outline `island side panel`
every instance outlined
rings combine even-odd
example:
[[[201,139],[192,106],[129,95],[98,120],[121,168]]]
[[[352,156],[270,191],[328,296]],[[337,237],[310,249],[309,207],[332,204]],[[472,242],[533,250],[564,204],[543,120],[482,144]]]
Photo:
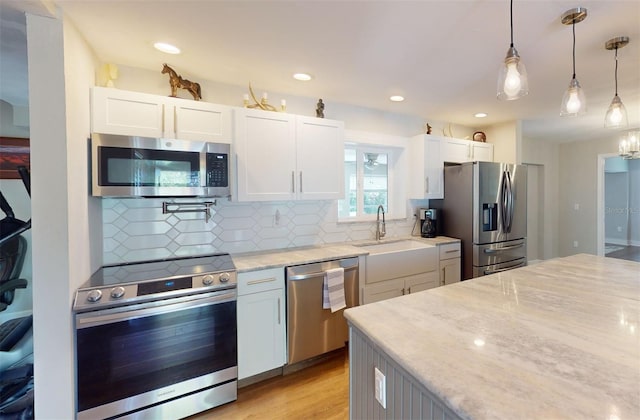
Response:
[[[350,325],[349,355],[350,405],[350,419],[354,420],[367,419],[397,419],[401,418],[422,419],[454,420],[462,419],[446,407],[442,401],[437,398],[395,362],[358,329]],[[375,367],[384,374],[386,383],[386,409],[378,402],[375,396]]]

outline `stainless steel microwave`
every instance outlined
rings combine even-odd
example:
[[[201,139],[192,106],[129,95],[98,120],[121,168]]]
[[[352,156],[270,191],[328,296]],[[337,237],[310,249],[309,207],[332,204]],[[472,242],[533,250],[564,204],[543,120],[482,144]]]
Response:
[[[91,137],[91,166],[92,180],[91,192],[92,196],[135,197],[213,197],[230,195],[229,179],[230,157],[230,144],[158,138],[101,134],[94,133]]]

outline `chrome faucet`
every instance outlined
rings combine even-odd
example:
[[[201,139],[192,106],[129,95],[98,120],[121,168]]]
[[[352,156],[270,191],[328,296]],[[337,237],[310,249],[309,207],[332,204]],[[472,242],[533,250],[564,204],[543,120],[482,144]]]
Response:
[[[384,213],[385,215],[384,207],[380,204],[377,209],[377,217],[376,236],[376,240],[379,240],[386,235],[385,218]],[[380,222],[380,212],[382,212],[382,222]]]

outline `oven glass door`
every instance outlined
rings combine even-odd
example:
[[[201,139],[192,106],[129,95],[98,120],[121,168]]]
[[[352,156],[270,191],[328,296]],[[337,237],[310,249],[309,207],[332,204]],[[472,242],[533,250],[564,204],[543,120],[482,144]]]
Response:
[[[201,183],[200,176],[200,152],[158,150],[137,148],[110,147],[100,146],[98,150],[99,167],[98,176],[100,186],[141,187],[199,187]]]
[[[236,298],[232,301],[193,306],[173,311],[162,310],[148,316],[137,317],[134,312],[129,312],[133,318],[84,327],[77,321],[77,370],[78,408],[79,412],[218,371],[237,365]],[[103,310],[95,316],[106,318]]]

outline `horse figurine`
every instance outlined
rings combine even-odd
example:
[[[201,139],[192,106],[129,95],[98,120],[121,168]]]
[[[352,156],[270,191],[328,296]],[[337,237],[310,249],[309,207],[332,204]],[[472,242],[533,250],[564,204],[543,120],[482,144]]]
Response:
[[[196,101],[202,99],[201,94],[201,89],[199,84],[188,80],[183,78],[179,75],[170,67],[165,63],[163,65],[162,74],[169,73],[171,90],[171,97],[177,97],[177,88],[183,88],[190,92]]]

